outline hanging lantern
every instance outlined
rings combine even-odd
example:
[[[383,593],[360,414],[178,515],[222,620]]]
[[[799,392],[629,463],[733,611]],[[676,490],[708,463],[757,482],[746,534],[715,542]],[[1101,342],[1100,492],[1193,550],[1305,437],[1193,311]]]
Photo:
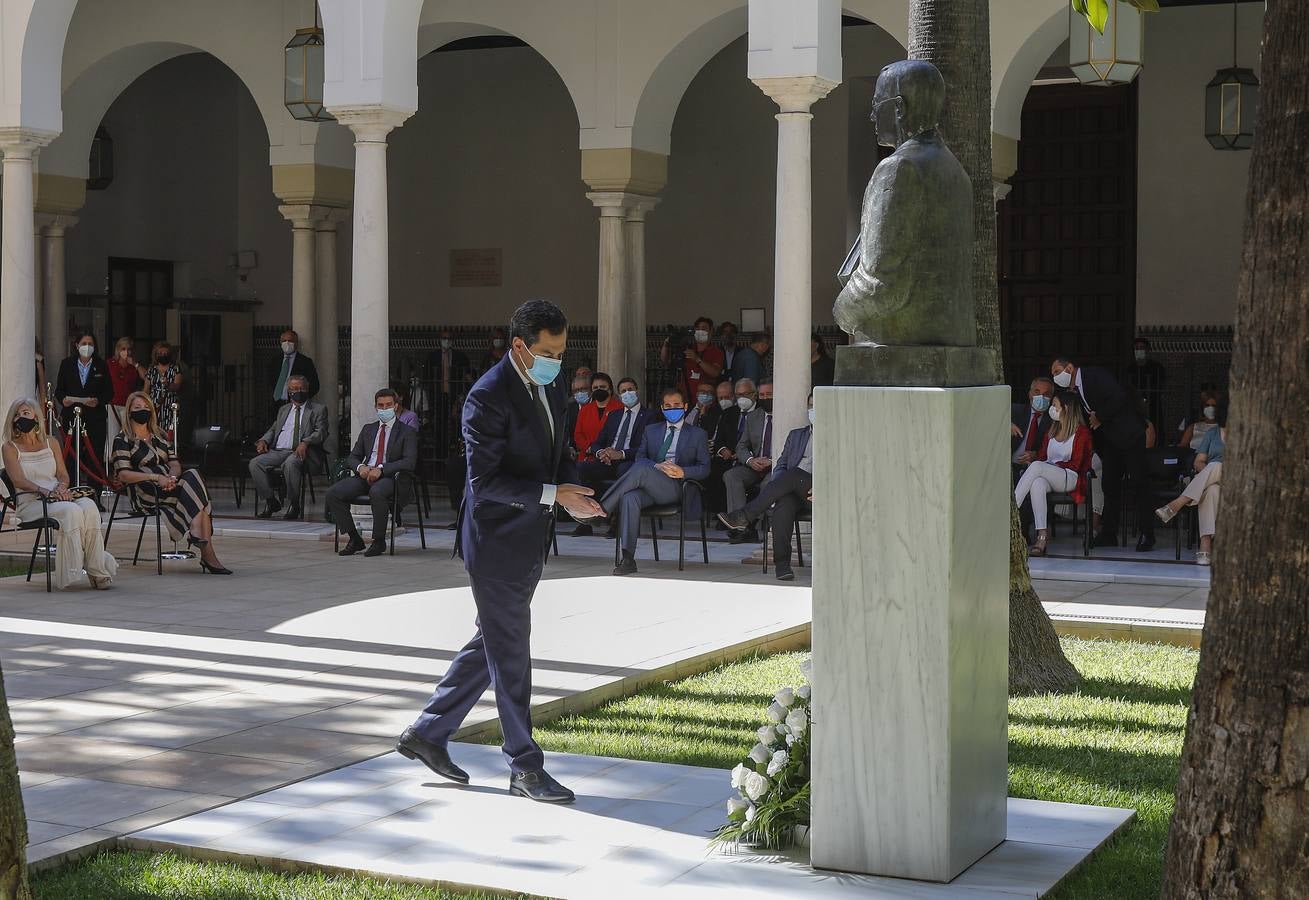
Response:
[[[112,183],[114,176],[114,160],[113,141],[106,129],[101,125],[96,131],[91,146],[88,163],[87,190],[104,190]]]
[[[1237,66],[1237,24],[1238,4],[1233,0],[1233,63],[1231,67],[1218,70],[1206,87],[1205,98],[1205,136],[1214,148],[1220,150],[1249,150],[1253,144],[1260,81],[1252,70]]]
[[[1128,0],[1107,0],[1103,32],[1097,30],[1073,4],[1069,11],[1069,26],[1070,68],[1083,84],[1102,85],[1114,85],[1131,83],[1143,67],[1143,39],[1144,25],[1142,12]]]
[[[318,23],[317,8],[315,4],[315,23],[313,27],[299,29],[285,48],[285,105],[296,120],[316,122],[335,121],[333,116],[325,110],[323,103],[324,71],[324,43],[323,30]]]

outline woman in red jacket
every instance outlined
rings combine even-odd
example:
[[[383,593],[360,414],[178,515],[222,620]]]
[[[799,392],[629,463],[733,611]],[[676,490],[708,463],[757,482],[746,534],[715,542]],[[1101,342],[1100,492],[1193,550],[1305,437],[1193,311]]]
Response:
[[[1092,453],[1092,435],[1085,423],[1080,399],[1074,391],[1062,391],[1053,399],[1049,412],[1053,424],[1047,433],[1037,458],[1029,464],[1015,487],[1015,502],[1020,506],[1030,496],[1037,539],[1029,549],[1030,556],[1045,556],[1048,540],[1048,493],[1070,493],[1078,504],[1084,502],[1086,493],[1086,472],[1090,469]]]

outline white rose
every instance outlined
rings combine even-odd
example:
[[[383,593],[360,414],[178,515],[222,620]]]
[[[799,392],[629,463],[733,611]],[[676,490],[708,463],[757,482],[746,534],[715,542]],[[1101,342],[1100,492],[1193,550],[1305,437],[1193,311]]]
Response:
[[[778,750],[773,755],[767,767],[767,775],[774,777],[786,767],[789,761],[789,755],[786,750]]]
[[[757,744],[748,755],[751,760],[760,765],[764,764],[769,760],[771,755],[768,749],[762,744]]]
[[[752,770],[743,764],[739,764],[731,771],[731,786],[738,790],[743,787],[747,774]]]
[[[798,736],[803,735],[809,725],[807,713],[802,708],[798,708],[791,711],[786,718],[786,723],[792,733]]]
[[[788,747],[793,745],[796,739],[794,735],[788,735],[786,739],[786,744],[787,742]]]
[[[794,690],[790,687],[785,687],[776,693],[774,701],[784,707],[789,707],[794,703],[796,694]]]
[[[757,738],[760,743],[767,746],[773,744],[777,739],[777,734],[774,726],[766,725],[759,728],[757,732]]]
[[[758,772],[752,772],[747,776],[746,785],[746,795],[753,801],[757,803],[767,792],[771,786],[771,780]]]
[[[757,812],[757,808],[752,805],[748,805],[745,814],[745,821],[748,823],[752,822],[756,816]]]
[[[797,689],[797,697],[803,701],[810,701],[812,694],[812,689],[810,685],[804,685]]]
[[[730,818],[738,813],[746,811],[750,805],[745,801],[736,797],[730,797],[727,802],[728,814]]]
[[[786,717],[787,713],[787,709],[779,703],[775,702],[768,707],[766,715],[773,723],[781,723]]]
[[[801,664],[801,671],[807,681],[812,683],[812,656],[804,660]]]
[[[789,727],[783,723],[777,725],[775,728],[775,732],[779,739],[783,739],[789,735],[790,731]]]

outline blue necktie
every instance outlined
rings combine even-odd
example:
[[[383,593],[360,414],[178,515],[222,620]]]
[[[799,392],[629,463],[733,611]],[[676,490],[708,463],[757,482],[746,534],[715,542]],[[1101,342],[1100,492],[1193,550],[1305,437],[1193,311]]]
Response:
[[[627,437],[632,416],[633,411],[629,409],[624,411],[623,417],[613,447],[620,450],[627,450]]]

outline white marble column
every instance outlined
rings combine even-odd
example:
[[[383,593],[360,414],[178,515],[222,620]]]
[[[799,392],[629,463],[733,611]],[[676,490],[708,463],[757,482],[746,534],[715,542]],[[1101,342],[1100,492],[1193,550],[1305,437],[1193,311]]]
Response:
[[[324,208],[307,204],[288,204],[278,206],[278,212],[292,224],[292,302],[291,327],[298,334],[300,351],[316,360],[318,355],[315,297],[315,289],[317,262],[315,248],[316,224],[325,212]]]
[[[339,375],[338,370],[339,344],[337,272],[337,216],[345,212],[333,210],[316,223],[316,270],[317,306],[316,363],[321,385],[318,400],[326,405],[328,412],[329,438],[328,445],[329,455],[335,457],[338,448],[340,399],[338,391]]]
[[[756,84],[779,105],[778,130],[773,337],[774,373],[774,435],[785,435],[806,422],[807,397],[810,386],[810,338],[812,327],[812,237],[811,106],[835,88],[836,82],[814,74],[804,76],[754,79]]]
[[[332,109],[339,122],[351,128],[355,135],[355,170],[352,238],[350,405],[352,436],[357,435],[363,425],[374,419],[374,393],[389,382],[389,296],[388,187],[386,154],[388,133],[407,119],[412,112],[372,107]]]
[[[47,217],[37,212],[34,216],[35,226],[33,232],[33,319],[36,337],[42,338],[45,311],[44,306],[45,281],[43,274],[45,270],[43,261],[44,257],[42,236],[44,228],[43,220]],[[44,339],[42,344],[44,352]]]
[[[627,360],[621,374],[611,373],[616,379],[626,376],[635,378],[643,390],[649,387],[646,377],[647,321],[645,261],[645,216],[658,204],[658,199],[653,197],[634,197],[632,205],[628,209],[624,224],[624,238],[627,254],[626,272],[628,285],[626,318],[628,331]]]
[[[36,396],[33,355],[36,334],[35,281],[33,166],[37,150],[49,142],[55,135],[23,129],[0,129],[0,149],[3,153],[3,196],[0,202],[0,253],[3,257],[0,267],[0,406],[6,410],[13,400],[23,396]]]
[[[599,247],[596,369],[618,379],[628,363],[629,329],[627,304],[628,284],[625,221],[632,197],[624,192],[588,192],[588,197],[599,210]]]
[[[75,225],[78,219],[66,216],[55,216],[42,228],[43,252],[44,311],[44,344],[48,360],[55,359],[55,366],[66,355],[68,338],[65,235],[67,229]],[[48,367],[48,377],[53,380],[54,373]],[[110,348],[102,348],[107,356]]]

